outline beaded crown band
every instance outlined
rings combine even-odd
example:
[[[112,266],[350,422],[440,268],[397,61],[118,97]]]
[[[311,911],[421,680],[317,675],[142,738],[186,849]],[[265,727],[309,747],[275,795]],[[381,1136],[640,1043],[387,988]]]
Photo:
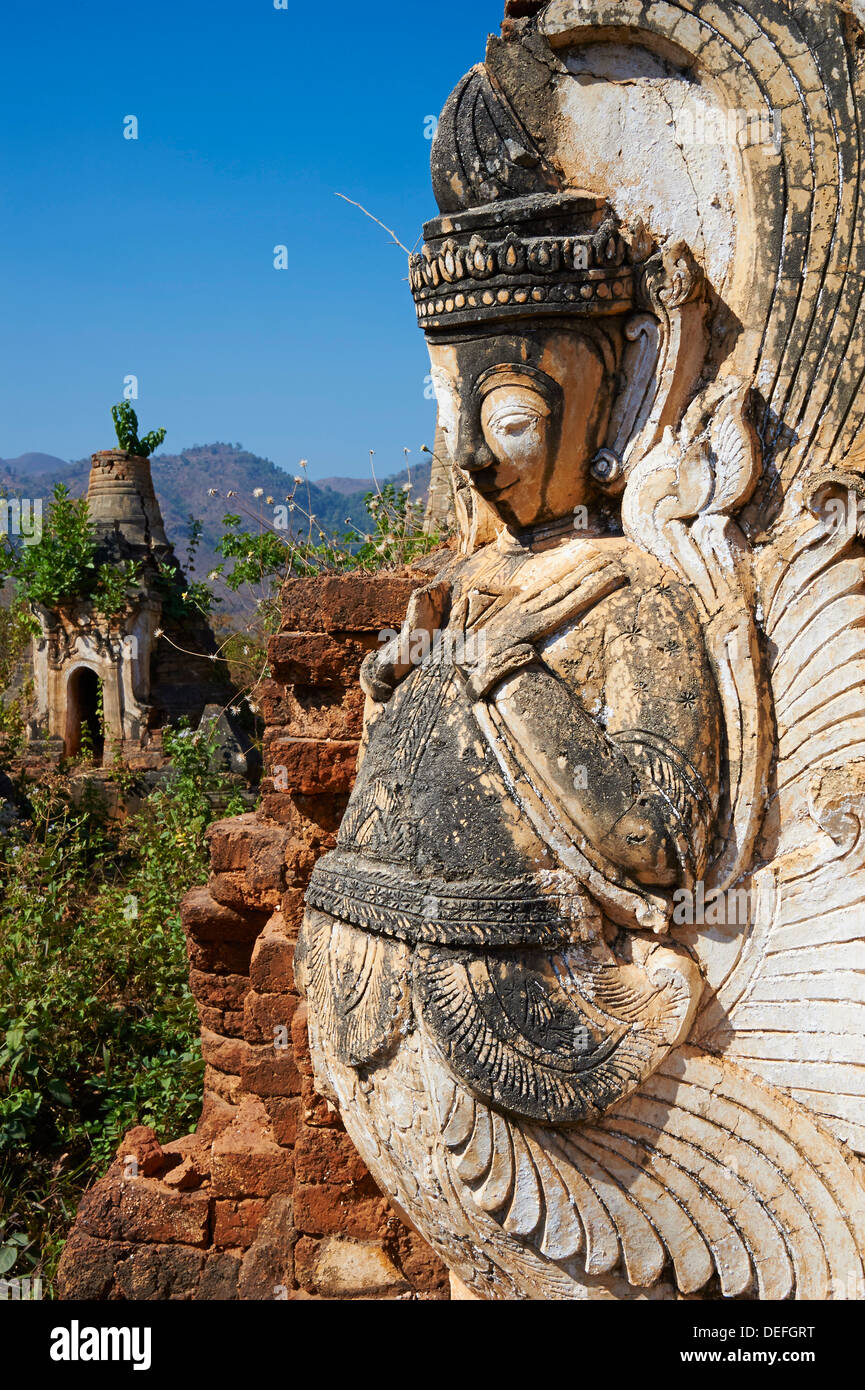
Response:
[[[566,194],[540,194],[497,202],[462,212],[447,213],[426,224],[423,251],[410,257],[410,281],[420,326],[426,331],[445,331],[487,322],[550,315],[596,317],[630,312],[634,302],[634,274],[616,215],[607,200],[592,194],[570,192]]]

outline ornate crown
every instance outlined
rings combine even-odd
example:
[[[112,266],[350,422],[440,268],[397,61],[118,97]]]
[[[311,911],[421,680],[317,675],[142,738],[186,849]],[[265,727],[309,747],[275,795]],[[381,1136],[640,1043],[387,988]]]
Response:
[[[481,322],[543,315],[600,316],[629,312],[634,302],[634,276],[617,217],[607,200],[592,194],[572,192],[506,199],[465,211],[448,213],[426,224],[424,250],[410,259],[410,281],[420,325],[427,331],[443,330]]]

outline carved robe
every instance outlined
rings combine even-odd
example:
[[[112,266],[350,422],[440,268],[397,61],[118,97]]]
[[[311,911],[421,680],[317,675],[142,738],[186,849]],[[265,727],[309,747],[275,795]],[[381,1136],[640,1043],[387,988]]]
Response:
[[[689,958],[639,928],[641,918],[662,926],[661,900],[628,869],[657,861],[659,876],[692,885],[705,864],[718,797],[721,733],[719,709],[695,611],[683,586],[629,541],[574,539],[546,549],[502,541],[453,568],[449,627],[370,721],[368,744],[336,847],[314,870],[298,960],[324,1050],[316,1049],[322,1084],[334,1093],[326,1055],[363,1084],[417,1029],[453,1081],[489,1104],[542,1124],[567,1124],[595,1117],[633,1090],[684,1035],[699,997],[700,974]],[[586,795],[587,769],[569,760],[568,737],[576,719],[591,719],[632,780],[630,805],[614,808],[609,845],[623,867],[590,840],[569,813],[569,802]],[[566,600],[574,615],[538,641],[501,652],[483,638],[493,623],[508,632],[528,593],[547,592],[578,571],[581,579]],[[527,698],[518,700],[520,682],[530,681]]]

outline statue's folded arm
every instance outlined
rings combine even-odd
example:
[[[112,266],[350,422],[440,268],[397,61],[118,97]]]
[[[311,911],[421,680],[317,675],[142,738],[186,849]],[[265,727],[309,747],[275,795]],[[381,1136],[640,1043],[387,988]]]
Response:
[[[674,627],[674,613],[653,610],[647,622],[644,598],[629,588],[599,606],[587,620],[553,642],[549,656],[540,656],[505,677],[489,694],[515,743],[583,835],[602,857],[641,883],[663,886],[692,882],[703,873],[718,794],[720,732],[717,700],[702,647],[687,621]],[[594,718],[585,703],[580,656],[594,645],[603,682],[592,691],[599,714]],[[636,620],[641,607],[644,611],[641,631]]]

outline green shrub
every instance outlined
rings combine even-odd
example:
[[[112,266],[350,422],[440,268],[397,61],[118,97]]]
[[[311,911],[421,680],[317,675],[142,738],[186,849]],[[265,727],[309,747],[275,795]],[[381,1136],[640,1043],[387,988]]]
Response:
[[[138,561],[127,560],[116,566],[103,562],[96,572],[92,601],[95,611],[108,618],[113,618],[122,615],[142,582],[143,564]]]
[[[125,400],[112,407],[112,416],[119,445],[122,450],[134,456],[148,457],[160,447],[166,437],[166,429],[162,427],[145,435],[143,439],[139,439],[137,414],[129,401]]]
[[[285,504],[277,506],[271,496],[266,499],[267,512],[260,502],[258,513],[238,501],[239,510],[223,516],[225,531],[216,549],[232,566],[226,574],[224,564],[217,565],[210,578],[223,574],[226,585],[235,592],[247,586],[254,600],[259,621],[267,632],[274,631],[279,619],[279,591],[286,578],[357,571],[370,572],[399,568],[441,546],[444,538],[439,532],[423,530],[423,502],[411,500],[411,483],[400,486],[390,482],[364,495],[369,530],[361,533],[347,518],[348,532],[330,533],[311,511],[311,491],[307,484],[307,508],[297,496],[306,479],[298,476]],[[256,524],[252,530],[244,526],[242,513]],[[218,489],[211,489],[211,495],[220,496]],[[236,493],[230,491],[227,498],[236,498]]]
[[[8,760],[24,747],[26,728],[26,717],[32,703],[33,683],[28,660],[32,638],[40,633],[40,627],[25,601],[17,597],[6,607],[0,607],[0,760]]]
[[[92,528],[86,499],[72,499],[65,484],[59,483],[54,488],[41,539],[35,544],[15,548],[8,540],[0,558],[0,580],[10,577],[15,580],[18,605],[36,603],[50,609],[80,601],[91,600],[96,611],[109,618],[121,615],[141,581],[143,565],[136,561],[126,561],[118,565],[97,562],[97,543]]]
[[[65,484],[59,483],[54,487],[41,538],[37,544],[14,548],[7,537],[5,550],[0,558],[0,578],[14,577],[19,598],[51,608],[91,593],[97,581],[96,542],[92,531],[86,499],[72,499]]]
[[[188,988],[188,968],[178,906],[186,889],[207,879],[208,861],[204,832],[213,815],[210,796],[226,790],[211,771],[213,745],[209,735],[181,728],[163,736],[174,769],[170,781],[121,824],[108,822],[100,798],[91,789],[75,804],[60,777],[28,789],[31,819],[0,837],[0,865],[6,889],[0,907],[0,1272],[50,1279],[82,1189],[105,1170],[125,1130],[137,1123],[151,1124],[163,1137],[185,1133],[197,1122],[203,1074],[196,1010]],[[242,808],[229,800],[228,815]]]

